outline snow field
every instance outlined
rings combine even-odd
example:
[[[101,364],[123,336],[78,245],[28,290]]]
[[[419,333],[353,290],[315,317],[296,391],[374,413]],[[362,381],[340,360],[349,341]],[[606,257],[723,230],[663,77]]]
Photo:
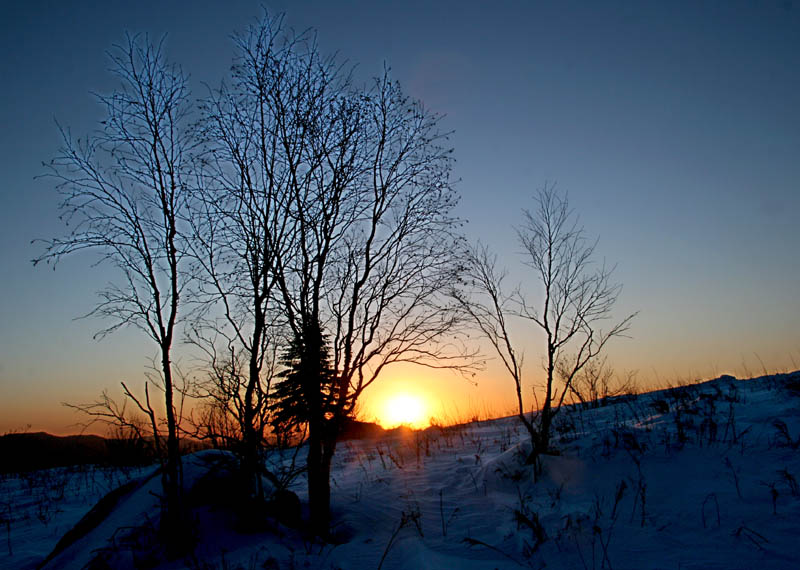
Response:
[[[198,547],[190,558],[166,561],[140,539],[157,523],[159,478],[142,471],[137,488],[125,494],[102,522],[49,562],[46,568],[81,568],[102,554],[113,567],[206,568],[440,569],[543,568],[585,569],[800,568],[797,537],[800,526],[800,398],[792,389],[800,384],[800,373],[742,381],[727,376],[705,383],[610,400],[596,408],[566,407],[557,416],[553,443],[560,454],[543,457],[541,477],[524,460],[530,450],[526,432],[514,417],[414,432],[400,430],[385,438],[340,443],[331,473],[335,544],[325,544],[298,530],[273,521],[256,531],[241,532],[234,515],[219,501],[200,502],[193,514]],[[65,479],[63,497],[47,525],[35,520],[36,501],[26,499],[23,476],[5,478],[0,495],[18,519],[7,534],[14,548],[13,556],[1,549],[0,565],[11,568],[34,567],[103,492],[82,492],[75,473]],[[206,451],[185,458],[184,476],[189,490],[220,461],[230,460],[224,452]],[[291,486],[305,505],[305,480],[301,475]],[[290,453],[269,457],[272,465],[287,465]]]

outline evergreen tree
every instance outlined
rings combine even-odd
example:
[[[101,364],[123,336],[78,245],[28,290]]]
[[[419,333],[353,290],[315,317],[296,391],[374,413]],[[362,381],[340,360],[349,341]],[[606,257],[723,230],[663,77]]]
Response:
[[[314,409],[318,406],[325,410],[325,418],[329,418],[331,414],[328,410],[332,408],[335,373],[331,365],[327,336],[322,333],[319,326],[315,326],[301,335],[293,337],[280,359],[286,369],[279,373],[273,390],[272,417],[272,425],[275,432],[283,437],[290,437],[295,433],[302,431],[310,420]],[[315,398],[322,400],[315,404]]]

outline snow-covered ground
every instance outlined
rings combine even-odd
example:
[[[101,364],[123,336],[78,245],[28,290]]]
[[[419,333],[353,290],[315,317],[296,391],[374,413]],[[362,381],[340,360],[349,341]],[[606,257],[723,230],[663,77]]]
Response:
[[[72,467],[62,467],[19,474],[0,474],[0,568],[31,568],[42,562],[63,535],[73,527],[91,508],[97,501],[116,488],[154,472],[156,467],[138,468],[121,468],[90,465],[79,465]]]
[[[565,408],[558,416],[554,441],[561,454],[543,458],[543,475],[536,481],[532,468],[523,462],[528,447],[524,431],[514,417],[397,435],[383,439],[343,442],[338,449],[332,476],[335,545],[314,541],[301,530],[272,521],[243,533],[241,521],[226,507],[226,478],[217,474],[228,456],[211,450],[185,458],[184,479],[194,506],[192,527],[197,546],[193,557],[166,562],[153,549],[158,510],[159,479],[154,469],[116,474],[97,469],[52,470],[2,480],[0,491],[4,540],[0,542],[0,566],[11,568],[37,567],[61,538],[110,488],[131,480],[125,491],[105,501],[95,526],[49,560],[45,568],[82,568],[94,560],[115,567],[205,568],[442,569],[458,568],[661,569],[800,568],[800,395],[786,387],[800,388],[800,372],[743,381],[725,377],[701,384],[617,399],[594,409]],[[292,488],[304,503],[304,479],[298,478]]]

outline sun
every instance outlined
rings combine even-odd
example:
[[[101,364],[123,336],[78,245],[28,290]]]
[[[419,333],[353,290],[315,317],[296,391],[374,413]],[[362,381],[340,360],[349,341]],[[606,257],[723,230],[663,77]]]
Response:
[[[427,424],[425,415],[426,411],[426,407],[422,397],[410,394],[404,393],[390,396],[385,402],[383,408],[383,412],[381,416],[381,423],[387,428],[392,428],[401,425],[407,425],[414,428],[418,428],[423,427]]]

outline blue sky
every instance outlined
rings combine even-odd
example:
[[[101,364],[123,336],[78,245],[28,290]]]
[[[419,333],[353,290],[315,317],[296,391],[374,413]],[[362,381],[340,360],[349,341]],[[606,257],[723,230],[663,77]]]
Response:
[[[357,74],[364,80],[380,72],[385,61],[408,93],[444,116],[442,127],[453,131],[461,215],[468,220],[467,234],[495,248],[520,282],[530,278],[520,265],[514,229],[537,186],[554,181],[566,192],[590,235],[600,236],[599,253],[617,266],[616,277],[624,285],[619,312],[641,311],[627,339],[612,347],[611,354],[619,370],[638,370],[643,383],[762,371],[759,358],[770,371],[800,365],[800,264],[797,213],[800,209],[800,7],[790,2],[297,2],[265,2],[271,12],[287,11],[287,23],[296,29],[317,28],[322,49],[358,65]],[[113,89],[104,52],[128,31],[167,36],[168,55],[191,74],[193,93],[199,97],[221,80],[233,56],[229,35],[259,16],[261,2],[145,2],[3,3],[0,15],[0,125],[0,268],[0,430],[31,428],[67,431],[60,401],[89,401],[106,387],[113,392],[121,379],[139,383],[153,350],[136,331],[124,331],[100,342],[91,339],[103,323],[78,317],[92,309],[95,291],[114,276],[85,255],[66,260],[54,271],[29,264],[42,248],[30,241],[62,234],[53,182],[35,178],[60,145],[55,119],[78,135],[91,132],[102,114],[90,93]],[[501,371],[491,364],[475,387],[449,375],[436,378],[440,394],[459,394],[460,408],[510,392]],[[404,385],[431,381],[405,369],[375,387],[373,399]],[[520,342],[526,342],[531,379],[538,375],[539,349],[521,327]]]

